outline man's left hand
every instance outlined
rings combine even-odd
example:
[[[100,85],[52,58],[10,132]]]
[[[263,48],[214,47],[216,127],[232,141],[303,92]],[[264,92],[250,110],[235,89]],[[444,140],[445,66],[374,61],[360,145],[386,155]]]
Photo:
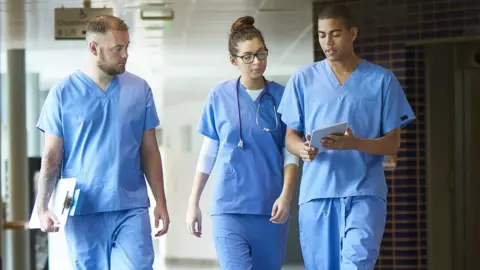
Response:
[[[321,142],[324,148],[331,150],[345,150],[354,149],[356,144],[358,140],[359,139],[354,136],[353,137],[353,133],[350,128],[347,128],[346,134],[342,135],[336,135],[332,134],[325,138],[323,138]]]
[[[159,237],[167,233],[169,227],[170,221],[168,211],[166,207],[167,206],[158,205],[158,203],[155,207],[154,212],[155,228],[159,230],[160,222],[161,219],[163,227],[155,234],[155,237]]]

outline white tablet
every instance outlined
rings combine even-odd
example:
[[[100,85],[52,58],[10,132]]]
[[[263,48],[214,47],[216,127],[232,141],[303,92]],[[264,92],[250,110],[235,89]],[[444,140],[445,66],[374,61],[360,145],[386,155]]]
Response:
[[[347,122],[341,122],[343,123],[334,124],[334,125],[315,130],[312,132],[311,137],[310,146],[317,148],[320,152],[324,150],[325,150],[321,143],[321,140],[329,135],[333,134],[337,134],[344,135],[347,129]]]

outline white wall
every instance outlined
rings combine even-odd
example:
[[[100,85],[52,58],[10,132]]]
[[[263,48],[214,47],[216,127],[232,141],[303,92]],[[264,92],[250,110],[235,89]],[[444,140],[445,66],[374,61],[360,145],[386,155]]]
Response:
[[[197,239],[188,233],[185,224],[185,216],[188,204],[187,203],[189,196],[197,159],[202,139],[200,135],[196,132],[196,121],[203,104],[199,102],[190,102],[171,107],[165,107],[165,114],[170,116],[162,127],[165,132],[165,139],[171,147],[165,148],[162,153],[165,159],[165,172],[167,197],[171,221],[170,231],[166,237],[166,247],[165,251],[162,255],[169,258],[210,259],[215,259],[215,255],[210,228],[210,221],[206,214],[208,210],[210,191],[210,185],[206,186],[201,202],[201,208],[204,214],[203,227],[203,235],[201,239]],[[182,127],[189,125],[192,131],[188,134],[182,133]],[[184,149],[185,144],[191,144],[191,149]],[[188,138],[190,142],[183,141]]]

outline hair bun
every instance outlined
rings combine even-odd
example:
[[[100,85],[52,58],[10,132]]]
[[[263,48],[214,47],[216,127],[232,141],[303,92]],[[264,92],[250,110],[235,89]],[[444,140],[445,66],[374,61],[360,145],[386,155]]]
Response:
[[[255,19],[251,16],[245,16],[238,18],[232,25],[231,30],[232,32],[239,31],[243,29],[252,28],[254,27]]]

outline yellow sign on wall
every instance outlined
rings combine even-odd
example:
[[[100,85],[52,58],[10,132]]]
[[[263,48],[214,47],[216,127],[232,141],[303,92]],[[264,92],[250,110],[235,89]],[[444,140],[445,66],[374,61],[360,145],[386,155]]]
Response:
[[[54,13],[54,18],[55,22],[54,31],[55,40],[78,40],[85,39],[85,32],[86,26],[89,21],[94,19],[99,16],[104,15],[113,15],[113,8],[55,8]]]

